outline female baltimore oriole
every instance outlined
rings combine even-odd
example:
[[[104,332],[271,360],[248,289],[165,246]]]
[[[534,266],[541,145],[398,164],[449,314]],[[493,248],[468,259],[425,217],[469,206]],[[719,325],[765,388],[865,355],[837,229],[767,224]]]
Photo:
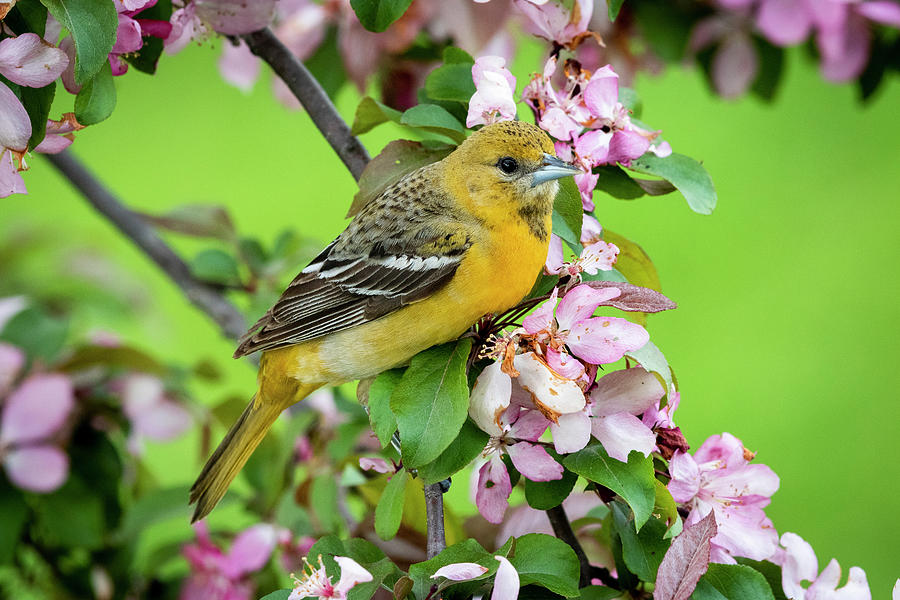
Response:
[[[533,125],[515,120],[489,125],[473,134],[443,160],[415,170],[385,190],[361,210],[355,220],[294,279],[276,303],[243,337],[234,356],[239,357],[261,350],[257,393],[207,462],[191,490],[190,501],[197,504],[192,521],[200,520],[211,511],[279,414],[320,387],[365,378],[407,363],[412,356],[434,345],[455,339],[486,314],[504,312],[523,298],[531,288],[548,252],[552,209],[559,179],[580,171],[556,157],[550,137]]]

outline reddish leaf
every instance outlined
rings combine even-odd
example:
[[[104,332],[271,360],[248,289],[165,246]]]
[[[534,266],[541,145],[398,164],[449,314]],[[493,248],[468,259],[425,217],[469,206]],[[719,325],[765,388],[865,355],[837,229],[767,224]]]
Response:
[[[604,288],[613,287],[621,290],[621,294],[617,297],[603,303],[602,305],[612,306],[624,311],[654,313],[677,308],[676,303],[657,291],[623,282],[609,281],[587,281],[586,284],[596,288]]]
[[[693,592],[700,578],[708,569],[710,553],[710,540],[717,532],[714,514],[712,510],[707,516],[692,526],[686,528],[674,541],[662,561],[658,571],[654,596],[654,600],[687,600]]]

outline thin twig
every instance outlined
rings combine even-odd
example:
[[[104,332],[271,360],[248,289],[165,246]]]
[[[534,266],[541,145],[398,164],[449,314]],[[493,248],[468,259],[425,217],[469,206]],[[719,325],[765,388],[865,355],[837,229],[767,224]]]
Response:
[[[446,546],[444,527],[443,494],[444,490],[441,481],[433,484],[424,486],[424,490],[426,509],[426,517],[427,539],[426,550],[428,559],[432,558],[441,552]]]
[[[219,327],[225,336],[236,339],[243,335],[247,328],[246,321],[238,309],[214,287],[196,279],[190,272],[188,265],[158,236],[152,227],[137,214],[122,204],[69,150],[60,153],[44,155],[82,194],[88,202],[156,263],[182,291],[193,304],[208,315]]]
[[[359,179],[370,158],[364,146],[351,132],[349,127],[339,114],[323,88],[302,62],[291,53],[270,29],[266,28],[252,33],[241,36],[252,52],[266,62],[285,83],[299,101],[328,142],[344,163],[355,179]]]
[[[545,511],[549,519],[556,537],[567,543],[574,551],[579,561],[580,567],[580,572],[579,587],[585,587],[590,585],[592,567],[585,553],[572,528],[564,509],[561,504],[558,506]]]

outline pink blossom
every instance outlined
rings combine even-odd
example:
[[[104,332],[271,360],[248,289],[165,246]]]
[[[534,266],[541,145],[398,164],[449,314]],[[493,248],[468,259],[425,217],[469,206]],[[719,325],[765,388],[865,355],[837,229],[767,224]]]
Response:
[[[564,344],[572,354],[592,364],[599,365],[614,362],[622,358],[626,352],[641,348],[650,338],[644,328],[621,318],[609,317],[591,317],[596,309],[607,301],[620,295],[618,288],[596,288],[580,284],[568,292],[556,307],[557,289],[552,293],[550,298],[523,321],[523,326],[528,333],[556,348],[561,348]]]
[[[690,508],[690,513],[684,525],[696,523],[711,511],[715,513],[718,532],[711,542],[713,562],[734,563],[734,556],[743,556],[757,560],[768,559],[777,549],[778,535],[763,509],[769,504],[771,496],[779,487],[779,478],[768,466],[749,463],[753,455],[746,450],[740,441],[731,434],[725,433],[708,438],[694,455],[677,451],[670,461],[669,468],[672,478],[668,487],[674,499]]]
[[[575,0],[571,12],[557,2],[544,2],[539,4],[528,0],[514,0],[514,4],[525,16],[528,20],[525,25],[526,29],[536,35],[563,46],[571,45],[585,35],[593,12],[593,0]]]
[[[359,466],[364,471],[371,470],[377,473],[392,473],[396,471],[384,458],[361,457],[359,460]]]
[[[488,571],[488,568],[474,563],[453,563],[440,568],[431,576],[432,580],[442,577],[455,581],[462,581],[474,579],[479,577]]]
[[[552,458],[542,446],[534,444],[547,428],[549,422],[540,412],[532,410],[519,410],[517,406],[507,418],[512,423],[504,426],[500,435],[492,436],[484,450],[482,456],[488,459],[478,471],[478,480],[476,492],[476,504],[482,516],[491,523],[500,523],[508,505],[508,499],[512,488],[506,466],[500,457],[504,453],[508,454],[513,464],[522,475],[534,481],[546,481],[562,479],[563,467]]]
[[[62,374],[39,374],[30,376],[9,395],[0,414],[0,457],[11,481],[20,488],[41,493],[51,492],[60,487],[67,480],[69,467],[68,457],[52,440],[64,426],[74,407],[74,392],[71,381]]]
[[[69,63],[69,59],[64,52],[48,43],[33,33],[27,33],[14,37],[10,37],[0,41],[0,73],[12,82],[29,87],[43,87],[49,84],[59,77]]]
[[[811,546],[797,534],[786,532],[781,537],[779,550],[770,560],[782,566],[782,585],[785,595],[793,600],[872,600],[865,572],[860,567],[851,567],[847,582],[842,588],[837,589],[841,576],[841,568],[836,560],[832,559],[823,571],[819,574],[817,558]],[[808,586],[803,585],[804,581],[809,582]],[[895,586],[895,599],[897,590]]]
[[[372,580],[372,575],[354,560],[348,557],[335,556],[334,559],[341,569],[341,575],[337,584],[332,584],[331,579],[326,572],[321,556],[319,556],[319,565],[316,569],[304,558],[305,570],[301,578],[294,577],[294,587],[287,600],[297,600],[310,597],[345,600],[349,591],[358,584]]]
[[[277,531],[277,544],[281,552],[279,559],[281,566],[285,571],[290,572],[302,564],[302,560],[307,554],[316,541],[316,539],[310,536],[303,536],[293,539],[290,530],[282,528]]]
[[[591,433],[604,447],[610,456],[623,462],[627,462],[629,453],[634,450],[648,456],[655,447],[656,437],[651,428],[641,421],[637,416],[659,402],[665,391],[654,375],[638,367],[611,372],[600,379],[590,395]]]
[[[159,378],[144,374],[131,374],[116,384],[121,390],[123,412],[131,423],[131,431],[129,445],[133,452],[139,453],[144,438],[160,441],[166,441],[179,436],[191,426],[192,418],[189,412],[180,404],[170,399],[165,393],[163,383]]]
[[[580,278],[580,273],[585,272],[595,276],[599,271],[609,271],[613,269],[620,251],[616,245],[599,240],[588,245],[583,249],[579,257],[572,261],[563,261],[562,239],[552,233],[544,270],[548,274],[567,275]]]
[[[486,125],[500,121],[514,119],[516,114],[516,104],[513,98],[516,82],[515,78],[505,67],[505,59],[499,56],[480,56],[475,62],[472,68],[472,76],[477,90],[470,100],[466,124],[469,128],[479,124]]]
[[[249,527],[237,535],[228,551],[224,552],[211,540],[206,523],[201,521],[193,525],[197,538],[197,542],[183,547],[183,553],[191,568],[192,572],[183,585],[179,596],[180,600],[249,600],[253,597],[254,585],[249,575],[263,568],[268,561],[276,545],[277,533],[275,527],[269,524],[260,524]]]
[[[46,125],[46,133],[44,138],[34,149],[35,152],[48,154],[55,154],[60,152],[72,144],[74,140],[74,132],[84,128],[84,126],[80,125],[75,118],[73,113],[65,113],[60,120],[54,120],[48,119]]]

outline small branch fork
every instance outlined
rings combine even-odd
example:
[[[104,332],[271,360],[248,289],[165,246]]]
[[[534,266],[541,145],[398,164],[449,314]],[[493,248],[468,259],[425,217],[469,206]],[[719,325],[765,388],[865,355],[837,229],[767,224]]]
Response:
[[[45,155],[52,165],[78,189],[89,203],[156,263],[194,305],[209,316],[227,337],[238,340],[246,330],[246,320],[219,289],[193,277],[187,264],[162,240],[148,223],[124,205],[69,151],[54,155]],[[299,60],[281,43],[270,29],[265,29],[242,36],[252,52],[266,62],[287,85],[306,110],[312,120],[355,179],[359,179],[370,158],[364,146],[352,133],[319,83]],[[430,558],[446,547],[443,508],[443,494],[446,490],[445,481],[425,487],[427,530],[427,553]]]

